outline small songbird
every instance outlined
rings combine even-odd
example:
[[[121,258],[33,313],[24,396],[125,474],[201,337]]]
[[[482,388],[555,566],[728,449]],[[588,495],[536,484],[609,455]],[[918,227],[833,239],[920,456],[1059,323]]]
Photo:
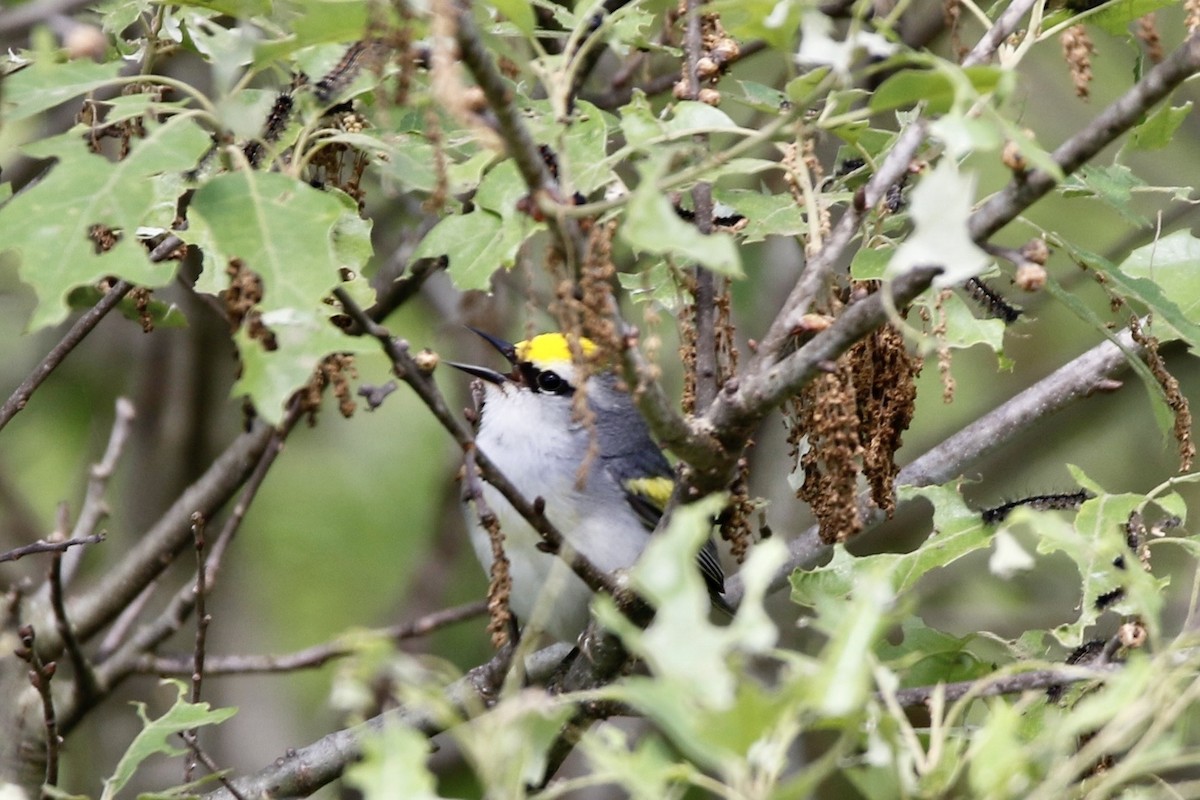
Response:
[[[514,345],[477,330],[513,367],[507,374],[485,367],[450,363],[483,382],[484,393],[478,413],[476,443],[527,500],[543,499],[546,518],[561,532],[568,544],[599,569],[610,572],[631,567],[644,549],[674,488],[673,471],[629,396],[611,369],[584,375],[573,358],[567,336],[548,332]],[[512,584],[510,607],[520,622],[527,622],[541,603],[545,631],[559,641],[574,642],[588,622],[592,592],[559,556],[539,549],[541,537],[492,486],[484,484],[484,499],[500,521]],[[707,541],[696,560],[715,604],[723,607],[724,576],[712,541]],[[465,503],[473,547],[486,570],[493,560],[490,539],[471,503]],[[595,356],[598,348],[592,341],[580,337],[577,350],[586,360]],[[574,406],[575,391],[583,391],[590,414],[580,416]]]

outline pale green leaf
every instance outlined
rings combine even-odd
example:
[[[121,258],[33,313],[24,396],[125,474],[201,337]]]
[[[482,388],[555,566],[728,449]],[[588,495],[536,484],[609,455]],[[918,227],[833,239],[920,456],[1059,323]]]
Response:
[[[448,260],[447,272],[454,283],[460,290],[488,290],[492,273],[503,267],[511,267],[518,251],[528,232],[541,225],[526,217],[503,220],[494,213],[480,209],[467,214],[446,217],[427,233],[414,252],[413,259],[445,256]]]
[[[143,722],[142,728],[122,756],[112,776],[106,780],[101,800],[111,800],[125,787],[139,766],[148,758],[156,754],[176,756],[184,752],[181,745],[172,744],[169,739],[184,731],[224,722],[236,713],[235,707],[212,710],[208,702],[188,703],[185,698],[188,692],[187,686],[180,681],[165,681],[174,686],[178,694],[174,703],[161,717],[152,720],[146,716],[146,706],[141,703],[134,703]]]
[[[749,243],[765,240],[769,236],[798,236],[807,232],[807,223],[794,198],[788,193],[772,195],[757,191],[734,189],[718,189],[714,191],[714,199],[731,207],[746,218],[746,225],[736,233],[744,242]]]
[[[344,778],[346,784],[359,790],[363,800],[383,800],[400,797],[416,800],[436,800],[442,796],[437,791],[437,781],[429,770],[427,763],[431,748],[428,737],[400,724],[388,724],[378,734],[365,737],[362,744],[364,757],[347,768]]]
[[[1200,327],[1200,241],[1185,228],[1134,250],[1116,270],[1137,281],[1138,297],[1152,309],[1158,318],[1166,321],[1186,336],[1190,344],[1200,347],[1200,329],[1181,324],[1183,320]]]
[[[911,213],[914,223],[914,232],[898,247],[889,264],[888,273],[892,278],[923,266],[940,266],[945,270],[934,280],[937,287],[953,286],[981,273],[990,264],[990,257],[970,238],[968,220],[973,206],[976,180],[973,173],[962,174],[952,159],[944,158],[913,190],[911,198]]]
[[[1190,113],[1194,105],[1191,100],[1180,106],[1173,107],[1168,104],[1163,105],[1132,130],[1129,141],[1130,148],[1137,150],[1154,150],[1166,147],[1174,138],[1180,126]]]
[[[641,182],[629,202],[624,223],[620,228],[620,238],[637,251],[673,256],[686,261],[696,262],[717,273],[732,277],[743,276],[738,248],[733,238],[727,234],[717,232],[707,235],[702,234],[698,229],[680,218],[667,198],[656,187],[652,176],[644,173]]]
[[[490,4],[495,8],[508,20],[513,23],[522,34],[531,38],[535,33],[537,26],[532,4],[524,0],[490,0]]]
[[[1123,164],[1101,165],[1087,164],[1068,177],[1059,188],[1065,197],[1090,196],[1103,202],[1135,226],[1142,227],[1149,223],[1144,215],[1134,212],[1132,208],[1132,199],[1134,190],[1146,186],[1144,181]]]
[[[0,97],[0,119],[9,124],[58,105],[72,98],[100,88],[116,79],[123,64],[119,61],[97,63],[84,59],[61,63],[40,61],[4,77],[4,90]]]
[[[24,149],[36,157],[58,157],[58,163],[37,184],[20,193],[0,210],[0,249],[14,249],[21,259],[20,276],[37,293],[38,301],[29,326],[34,330],[61,321],[69,311],[65,298],[74,287],[92,284],[111,274],[138,284],[155,287],[169,283],[175,274],[175,262],[152,264],[134,234],[139,226],[168,229],[175,216],[174,197],[161,197],[155,179],[164,173],[181,171],[193,166],[210,144],[209,136],[189,117],[177,116],[158,126],[148,124],[146,138],[134,141],[128,157],[116,163],[88,151],[82,138],[73,132],[32,144]],[[89,233],[94,225],[106,226],[122,234],[112,250],[98,254]]]
[[[941,64],[939,69],[926,70],[908,69],[896,73],[884,81],[871,95],[869,106],[874,113],[924,102],[928,111],[935,113],[946,113],[957,102],[966,102],[976,95],[996,90],[1007,71],[997,67],[987,66],[968,67],[952,74],[950,65]]]
[[[1128,34],[1130,23],[1161,8],[1177,4],[1177,0],[1113,0],[1112,2],[1104,3],[1102,7],[1091,13],[1081,16],[1081,20],[1096,25],[1108,33],[1115,35]]]

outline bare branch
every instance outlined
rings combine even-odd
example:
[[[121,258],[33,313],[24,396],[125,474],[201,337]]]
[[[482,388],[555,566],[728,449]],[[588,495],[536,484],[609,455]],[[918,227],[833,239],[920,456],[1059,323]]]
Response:
[[[406,709],[388,711],[359,725],[334,732],[305,747],[294,750],[253,775],[232,781],[237,790],[247,797],[279,797],[306,796],[339,777],[347,765],[361,757],[363,737],[372,735],[393,724],[401,724],[431,736],[444,730],[448,715],[456,714],[464,717],[491,704],[507,670],[509,654],[501,651],[490,661],[471,670],[461,679],[446,687],[444,695],[445,705],[434,714]],[[558,666],[568,648],[564,645],[556,645],[535,653],[526,663],[526,674],[533,680],[545,680]],[[221,789],[204,796],[202,800],[230,800],[229,790]]]
[[[1073,683],[1103,679],[1110,676],[1119,665],[1113,664],[1106,667],[1066,667],[1029,671],[1011,675],[991,676],[973,680],[896,690],[894,697],[900,707],[913,707],[927,704],[935,694],[941,693],[946,701],[952,702],[968,696],[981,698],[1048,689]]]
[[[53,554],[47,582],[57,630],[74,671],[74,688],[77,697],[89,698],[95,694],[96,688],[95,676],[91,665],[82,650],[69,620],[64,601],[62,571],[63,553]],[[62,518],[61,530],[66,528],[66,507],[62,504],[60,513]]]
[[[229,770],[220,768],[208,753],[201,748],[195,730],[179,733],[180,737],[188,748],[193,759],[204,765],[208,770],[236,800],[246,800],[245,796],[234,787],[227,777]],[[192,778],[188,777],[184,782],[190,782]]]
[[[19,627],[18,634],[20,644],[14,651],[16,656],[30,665],[28,676],[31,684],[38,694],[42,702],[45,745],[46,749],[45,784],[53,787],[58,781],[58,762],[61,743],[51,685],[51,681],[56,671],[56,663],[52,661],[43,661],[37,652],[35,628],[29,624]]]
[[[988,62],[1000,46],[1016,30],[1021,21],[1031,10],[1038,0],[1014,0],[1000,15],[971,51],[965,56],[962,62],[963,67],[975,66]]]
[[[205,663],[205,674],[210,677],[217,676],[290,672],[318,668],[333,660],[352,655],[360,650],[361,642],[382,639],[397,642],[426,635],[442,628],[483,615],[486,611],[486,602],[478,601],[431,613],[413,622],[357,633],[287,654],[275,655],[207,655]],[[134,663],[134,671],[145,674],[186,676],[194,669],[194,660],[185,656],[155,656],[146,654]]]
[[[107,292],[94,307],[78,318],[59,342],[34,369],[31,373],[17,388],[0,408],[0,429],[4,428],[16,414],[23,410],[33,393],[70,353],[91,331],[134,287],[127,281],[119,280],[109,288]],[[173,234],[168,236],[148,254],[151,261],[156,263],[169,259],[183,244],[182,240]],[[0,34],[8,20],[19,12],[12,12],[5,17],[0,17]],[[29,6],[40,5],[31,2]]]
[[[4,428],[26,405],[31,396],[67,356],[124,297],[133,288],[133,284],[118,280],[96,304],[73,323],[58,344],[53,347],[31,373],[13,392],[0,408],[0,429]]]
[[[106,537],[102,533],[92,536],[54,541],[41,540],[24,546],[0,553],[0,563],[17,560],[28,555],[52,552],[62,552],[74,547],[99,543],[104,541]]]
[[[180,629],[196,607],[197,596],[195,582],[188,581],[154,620],[142,626],[129,638],[119,644],[106,642],[113,651],[96,668],[97,682],[102,691],[109,691],[136,669],[140,659]],[[206,564],[206,588],[210,589],[217,577],[226,549],[236,534],[245,515],[273,463],[281,452],[285,438],[300,417],[299,404],[293,402],[279,430],[264,429],[270,434],[235,506],[214,543]],[[64,728],[69,730],[87,709],[86,704],[77,704],[64,713]],[[190,521],[186,533],[191,533]]]
[[[206,599],[209,588],[207,576],[206,545],[204,534],[206,521],[202,515],[195,513],[192,517],[192,530],[195,544],[196,578],[194,587],[196,626],[190,680],[189,702],[195,704],[200,702],[205,663],[207,634],[210,618],[206,610]],[[190,783],[194,774],[197,756],[200,752],[197,735],[197,729],[191,729],[180,734],[193,746],[191,756],[185,760],[183,783]]]

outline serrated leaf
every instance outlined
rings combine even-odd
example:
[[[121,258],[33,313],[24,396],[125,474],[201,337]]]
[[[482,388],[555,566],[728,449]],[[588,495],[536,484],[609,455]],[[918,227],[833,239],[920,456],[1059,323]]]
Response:
[[[1131,131],[1129,145],[1132,150],[1152,150],[1164,148],[1172,141],[1180,126],[1190,113],[1194,105],[1191,100],[1180,106],[1173,107],[1168,104],[1162,106]]]
[[[835,549],[834,556],[828,564],[807,571],[798,571],[791,576],[792,599],[801,605],[814,606],[824,597],[843,595],[853,591],[859,571],[886,568],[897,594],[907,591],[929,571],[945,566],[969,553],[989,547],[993,532],[983,524],[979,513],[967,507],[953,485],[926,487],[899,487],[899,496],[903,501],[918,496],[926,497],[934,507],[933,533],[923,544],[912,552],[903,554],[882,554],[860,557],[852,557],[841,547]]]
[[[218,176],[201,187],[192,199],[191,215],[195,223],[187,235],[215,254],[221,264],[237,259],[263,280],[262,320],[275,336],[279,349],[267,352],[259,341],[251,340],[243,329],[236,338],[243,361],[243,373],[233,392],[248,394],[263,417],[274,423],[281,419],[285,401],[310,378],[317,363],[331,352],[357,352],[362,346],[329,323],[333,311],[324,301],[334,286],[341,284],[342,267],[358,274],[370,253],[367,230],[346,217],[356,215],[356,209],[343,203],[339,195],[318,191],[302,181],[278,173],[239,172]]]
[[[170,282],[175,272],[175,262],[151,264],[145,249],[136,241],[135,232],[140,225],[168,229],[175,216],[174,198],[160,197],[154,178],[165,173],[181,171],[193,166],[210,144],[209,136],[189,117],[180,114],[159,126],[148,124],[146,138],[134,141],[129,156],[116,163],[89,152],[81,138],[72,132],[28,145],[24,151],[39,158],[56,157],[59,162],[35,185],[16,196],[0,210],[0,249],[14,249],[21,259],[20,276],[37,293],[38,301],[29,325],[33,330],[62,321],[69,311],[65,298],[73,288],[94,283],[108,275],[116,275],[139,285],[162,286]],[[111,250],[98,254],[88,231],[98,224],[122,233]]]
[[[798,236],[808,231],[804,215],[790,194],[766,194],[757,191],[733,189],[718,189],[714,191],[715,200],[730,206],[746,218],[745,227],[740,229],[737,234],[744,242],[749,243],[765,240],[769,236]]]
[[[637,251],[676,256],[687,261],[696,262],[717,273],[731,277],[743,277],[739,252],[732,237],[719,231],[705,236],[694,226],[681,219],[666,197],[656,187],[654,178],[646,170],[627,207],[625,219],[619,230],[620,238]]]
[[[427,233],[414,252],[413,259],[445,256],[448,260],[447,272],[457,288],[464,291],[489,289],[491,276],[498,270],[512,265],[528,230],[532,230],[532,220],[516,219],[505,221],[493,213],[480,209],[467,214],[446,217]]]
[[[224,260],[238,259],[263,279],[263,310],[317,308],[340,279],[338,269],[343,266],[361,270],[361,264],[343,264],[335,251],[333,234],[344,212],[342,204],[333,196],[313,188],[303,181],[280,174],[240,171],[215,177],[195,192],[190,208],[206,227],[213,246]]]
[[[4,77],[4,90],[0,98],[0,117],[7,123],[18,121],[60,104],[72,98],[95,90],[116,79],[122,66],[120,61],[97,64],[85,59],[80,59],[63,63],[39,62]]]
[[[1144,187],[1146,183],[1123,164],[1103,165],[1089,164],[1082,167],[1066,179],[1059,189],[1065,197],[1082,196],[1092,196],[1104,203],[1134,225],[1142,228],[1148,224],[1146,217],[1133,211],[1131,204],[1134,189]]]
[[[176,687],[178,695],[174,703],[161,717],[152,720],[147,717],[145,704],[134,703],[143,722],[143,726],[120,760],[112,776],[106,780],[101,800],[112,800],[127,784],[141,763],[154,754],[179,755],[185,752],[181,747],[170,743],[168,738],[184,731],[220,723],[236,714],[236,708],[225,708],[213,710],[207,702],[190,703],[185,700],[188,688],[182,681],[164,681]]]
[[[911,216],[914,222],[914,231],[897,249],[889,264],[888,275],[893,277],[904,274],[917,267],[935,265],[945,269],[934,281],[936,287],[953,286],[981,273],[990,264],[990,257],[970,238],[968,222],[974,200],[976,178],[973,173],[962,174],[952,159],[944,158],[913,190],[911,198]]]

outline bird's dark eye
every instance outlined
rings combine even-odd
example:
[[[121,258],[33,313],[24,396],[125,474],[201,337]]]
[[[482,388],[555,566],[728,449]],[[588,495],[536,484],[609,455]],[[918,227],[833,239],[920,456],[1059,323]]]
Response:
[[[553,371],[545,370],[538,373],[536,380],[539,389],[548,393],[559,394],[568,391],[570,387],[567,381]]]

